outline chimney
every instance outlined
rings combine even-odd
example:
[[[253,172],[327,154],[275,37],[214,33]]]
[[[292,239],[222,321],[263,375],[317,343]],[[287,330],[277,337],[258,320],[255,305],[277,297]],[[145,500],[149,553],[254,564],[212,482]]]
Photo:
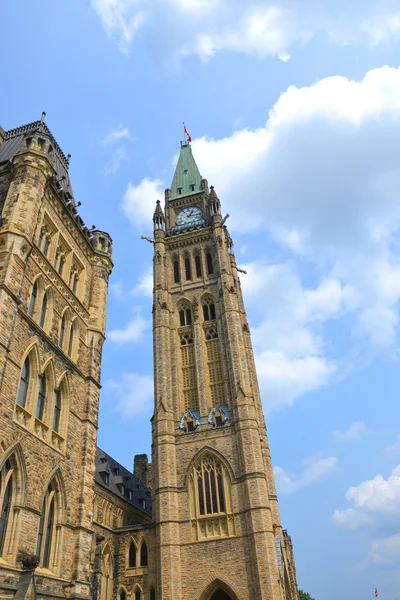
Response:
[[[140,454],[134,456],[134,474],[142,483],[146,487],[148,487],[148,479],[149,469],[148,458],[147,454]]]

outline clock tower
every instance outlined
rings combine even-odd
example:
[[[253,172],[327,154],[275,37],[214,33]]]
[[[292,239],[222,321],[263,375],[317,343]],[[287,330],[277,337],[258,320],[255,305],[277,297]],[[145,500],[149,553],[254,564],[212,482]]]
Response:
[[[158,598],[165,600],[297,600],[298,596],[291,540],[281,525],[272,467],[249,330],[231,238],[221,214],[221,204],[216,192],[200,174],[189,144],[183,143],[171,187],[165,191],[165,211],[158,200],[154,216],[154,288],[153,321],[155,385],[155,403],[152,421],[154,490],[154,516],[156,536]]]

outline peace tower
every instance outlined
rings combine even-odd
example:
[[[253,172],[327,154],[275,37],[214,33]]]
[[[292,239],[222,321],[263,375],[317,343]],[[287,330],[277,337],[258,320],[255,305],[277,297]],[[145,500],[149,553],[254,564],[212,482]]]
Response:
[[[231,238],[221,214],[221,204],[216,192],[200,174],[188,143],[183,142],[171,188],[165,191],[165,212],[158,201],[154,215],[154,280],[153,323],[155,406],[152,422],[153,456],[153,511],[157,572],[157,587],[163,600],[297,600],[298,595],[291,541],[281,525],[270,454],[250,335]]]

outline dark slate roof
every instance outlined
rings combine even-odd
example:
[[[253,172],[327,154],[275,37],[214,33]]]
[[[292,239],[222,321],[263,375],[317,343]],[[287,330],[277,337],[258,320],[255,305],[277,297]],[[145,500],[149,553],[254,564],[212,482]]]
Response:
[[[141,481],[133,474],[100,448],[96,448],[95,471],[95,482],[104,488],[108,490],[134,507],[150,516],[152,513],[152,505],[151,490],[143,485]],[[104,473],[107,473],[109,477],[108,486],[104,480]],[[128,490],[132,490],[132,500],[129,501]],[[121,487],[122,483],[125,487],[125,496],[121,492]],[[145,502],[145,508],[143,508],[143,499]]]
[[[72,201],[74,207],[75,203],[68,171],[69,165],[69,161],[58,144],[47,125],[43,120],[39,120],[4,132],[4,141],[0,145],[0,164],[12,160],[17,153],[25,147],[24,142],[26,138],[35,133],[40,133],[48,137],[50,140],[54,151],[49,155],[49,159],[54,169],[56,181],[60,183],[67,198]]]

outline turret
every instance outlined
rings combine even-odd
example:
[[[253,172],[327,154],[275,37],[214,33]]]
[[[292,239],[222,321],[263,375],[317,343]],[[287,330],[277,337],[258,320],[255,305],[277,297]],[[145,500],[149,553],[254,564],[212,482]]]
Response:
[[[91,231],[92,237],[91,242],[93,247],[95,251],[107,255],[111,260],[112,254],[112,240],[108,233],[96,229]]]
[[[160,200],[157,200],[156,205],[155,211],[153,217],[154,229],[157,230],[163,230],[165,226],[165,219],[163,211],[161,207]]]

